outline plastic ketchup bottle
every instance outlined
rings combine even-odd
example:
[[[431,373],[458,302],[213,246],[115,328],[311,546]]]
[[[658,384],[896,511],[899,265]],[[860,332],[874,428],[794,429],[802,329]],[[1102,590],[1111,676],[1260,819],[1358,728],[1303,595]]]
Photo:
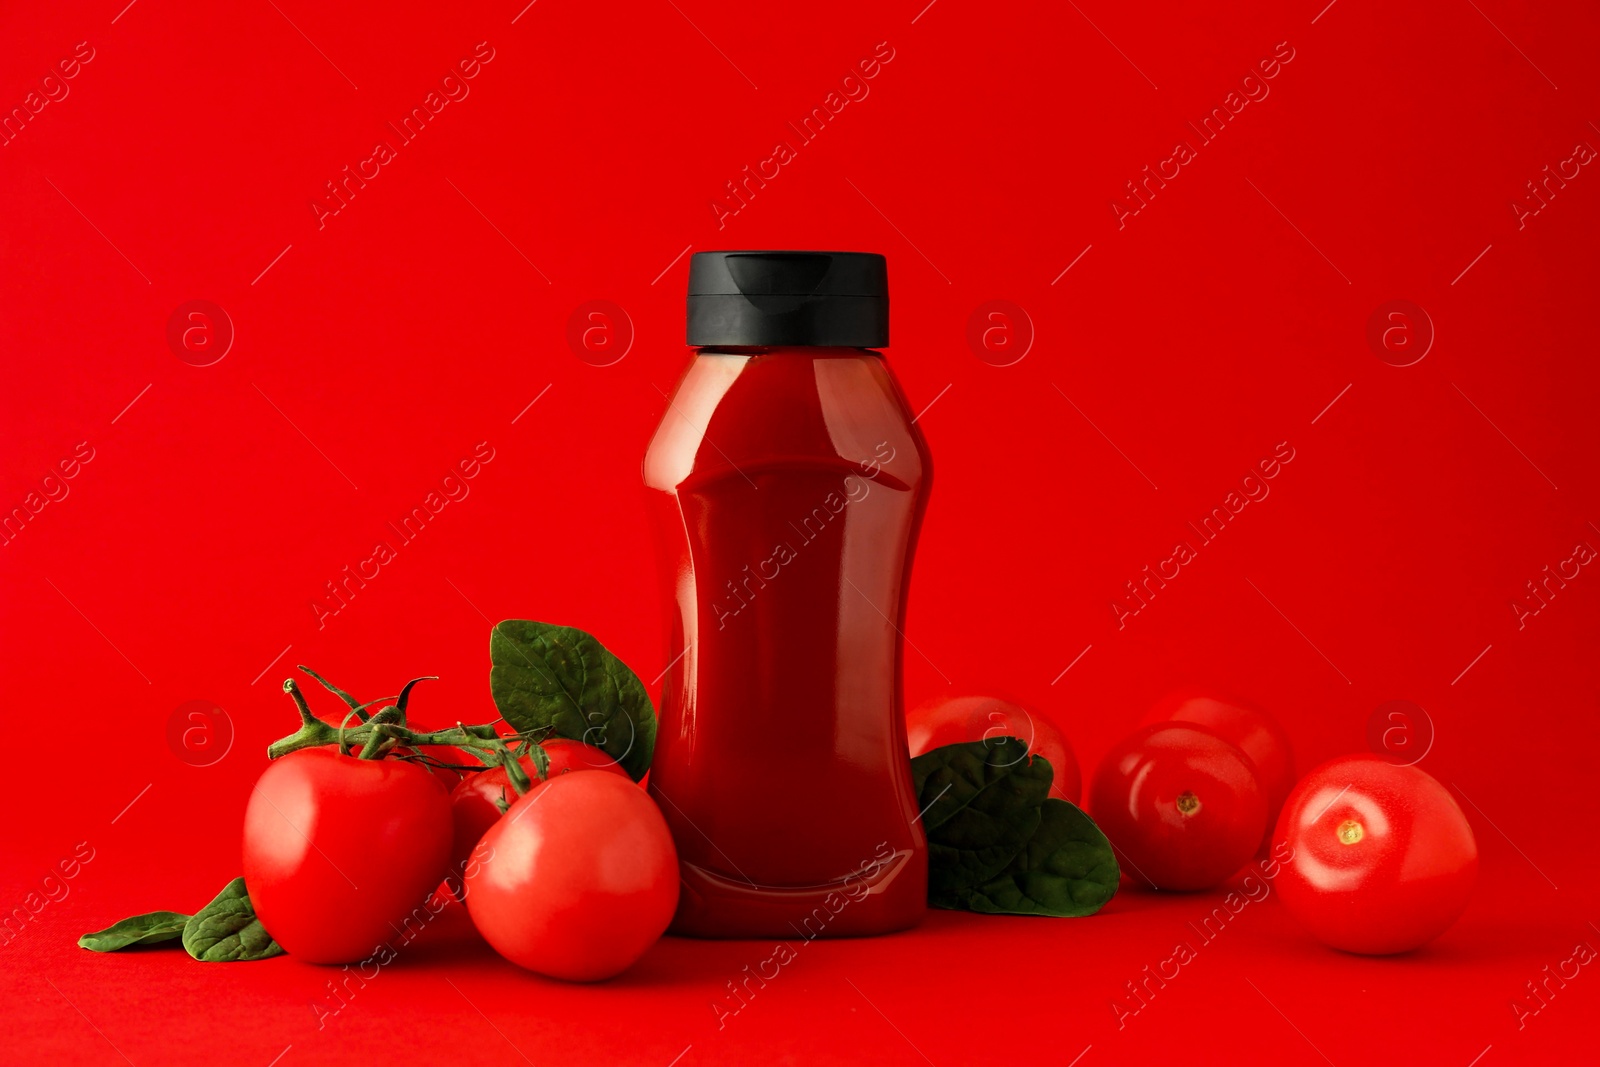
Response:
[[[649,446],[643,467],[663,556],[671,633],[660,725],[648,784],[672,830],[680,858],[682,893],[672,932],[703,937],[820,937],[883,933],[915,925],[926,907],[927,849],[910,777],[901,688],[904,618],[912,556],[931,480],[930,457],[880,349],[888,343],[887,267],[882,255],[838,252],[733,251],[697,253],[690,264],[687,341],[696,349]]]

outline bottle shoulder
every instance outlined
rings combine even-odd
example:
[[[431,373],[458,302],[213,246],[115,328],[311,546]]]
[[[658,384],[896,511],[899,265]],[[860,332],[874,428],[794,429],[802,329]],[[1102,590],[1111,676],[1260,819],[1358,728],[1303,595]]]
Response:
[[[892,372],[877,353],[864,350],[820,350],[816,356],[790,349],[780,354],[763,352],[698,352],[669,400],[645,458],[644,477],[648,486],[671,492],[688,481],[727,476],[751,477],[753,472],[803,468],[882,471],[893,481],[914,489],[927,477],[927,451]]]

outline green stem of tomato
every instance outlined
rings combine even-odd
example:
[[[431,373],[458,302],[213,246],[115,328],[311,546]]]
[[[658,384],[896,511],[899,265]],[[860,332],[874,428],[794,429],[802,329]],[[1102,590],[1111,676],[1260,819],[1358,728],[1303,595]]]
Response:
[[[378,726],[371,730],[369,738],[358,753],[357,758],[367,760],[380,758],[384,750],[384,745],[392,739],[384,726]]]
[[[550,734],[552,728],[547,727],[500,736],[494,723],[458,724],[445,730],[417,731],[407,726],[405,712],[411,690],[419,682],[433,678],[416,678],[403,687],[394,704],[382,708],[368,716],[365,710],[382,701],[357,704],[341,690],[336,690],[352,708],[339,727],[315,717],[294,679],[286,680],[282,688],[294,701],[301,723],[296,731],[269,746],[268,759],[275,759],[301,749],[337,745],[341,753],[368,760],[383,758],[396,748],[407,748],[409,753],[400,757],[429,766],[452,766],[420,752],[423,746],[452,747],[474,753],[486,767],[506,766],[509,780],[519,796],[533,786],[512,745],[534,746],[533,760],[541,778],[546,774],[548,761],[536,743]],[[353,728],[347,724],[356,716],[362,720]],[[325,686],[330,684],[313,673]]]
[[[303,725],[311,724],[317,721],[310,709],[308,704],[294,679],[290,678],[283,683],[283,690],[289,694],[296,705]]]
[[[531,758],[539,780],[543,781],[549,777],[549,758],[545,749],[539,743],[524,744]]]
[[[497,754],[506,770],[509,783],[519,796],[526,794],[532,787],[532,783],[516,754],[501,742],[497,750]]]
[[[390,748],[394,747],[399,735],[398,731],[405,730],[402,711],[396,705],[382,709],[370,718],[369,724],[368,738],[359,753],[358,759],[378,759]]]
[[[458,725],[445,730],[417,731],[393,721],[381,721],[385,715],[381,712],[371,721],[343,731],[343,742],[361,758],[377,758],[396,747],[440,746],[453,747],[487,755],[487,766],[517,762],[507,747],[507,741],[536,741],[548,732],[544,729],[501,737],[491,724]],[[292,734],[273,743],[268,750],[268,758],[275,759],[299,749],[335,745],[340,741],[340,730],[313,717]],[[525,784],[519,792],[531,787],[525,772],[521,772]],[[514,783],[517,773],[522,771],[519,765],[516,771],[508,772]]]

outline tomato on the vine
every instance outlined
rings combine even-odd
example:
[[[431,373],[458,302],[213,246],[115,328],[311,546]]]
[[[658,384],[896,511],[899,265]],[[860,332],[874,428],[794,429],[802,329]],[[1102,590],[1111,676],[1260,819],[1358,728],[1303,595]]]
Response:
[[[518,798],[505,767],[499,766],[468,774],[451,791],[450,802],[454,830],[449,872],[458,878],[483,834],[500,819],[503,813]],[[611,757],[599,748],[564,738],[554,738],[540,743],[548,759],[547,778],[584,770],[608,771],[626,778],[628,773]],[[532,783],[540,781],[532,758],[525,756],[518,761]]]
[[[397,924],[428,897],[445,873],[453,835],[449,799],[441,783],[423,766],[397,759],[364,759],[343,755],[334,747],[296,749],[274,760],[257,780],[246,810],[243,840],[244,877],[251,902],[263,925],[288,953],[312,963],[350,963],[370,957],[379,944],[393,937]]]
[[[1091,785],[1089,811],[1107,837],[1127,857],[1130,877],[1170,890],[1198,890],[1215,886],[1237,872],[1258,848],[1266,821],[1266,805],[1254,765],[1244,753],[1208,730],[1179,723],[1158,723],[1139,730],[1111,749],[1100,764]]]
[[[910,755],[914,758],[941,746],[1012,736],[1027,744],[1030,754],[1040,756],[1049,761],[1053,772],[1051,795],[1076,804],[1081,796],[1081,772],[1073,750],[1062,732],[1041,713],[996,697],[968,696],[939,701],[916,708],[907,717],[907,732]]]
[[[552,777],[523,795],[484,835],[465,876],[466,904],[476,928],[498,953],[522,967],[554,978],[591,982],[612,977],[633,964],[664,932],[677,906],[679,883],[677,856],[667,824],[649,796],[624,775],[574,773]]]
[[[1285,906],[1314,937],[1333,947],[1363,954],[1389,954],[1414,949],[1442,934],[1464,911],[1477,875],[1478,853],[1474,835],[1458,803],[1438,781],[1414,766],[1399,765],[1375,755],[1338,758],[1312,771],[1295,787],[1278,821],[1274,837],[1294,850],[1278,882]]]
[[[1245,753],[1255,765],[1264,793],[1267,806],[1267,831],[1271,831],[1284,802],[1296,781],[1293,753],[1287,733],[1273,717],[1255,706],[1236,700],[1198,691],[1179,691],[1167,695],[1154,706],[1144,719],[1145,723],[1172,721],[1192,723],[1206,728]]]

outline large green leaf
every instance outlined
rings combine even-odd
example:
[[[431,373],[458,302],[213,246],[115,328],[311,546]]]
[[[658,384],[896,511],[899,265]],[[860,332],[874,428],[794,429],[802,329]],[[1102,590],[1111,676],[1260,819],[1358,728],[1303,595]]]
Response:
[[[640,678],[590,634],[575,628],[525,620],[504,620],[491,631],[491,694],[499,712],[517,731],[552,727],[556,735],[594,745],[609,753],[637,781],[648,770],[655,742],[656,720],[651,700]]]
[[[242,961],[265,959],[282,954],[284,950],[269,935],[255,915],[243,877],[235,879],[208,904],[187,922],[182,933],[183,946],[192,957],[203,962]]]
[[[912,759],[913,778],[930,847],[929,902],[938,907],[963,908],[966,893],[999,876],[1026,845],[1041,823],[1040,808],[1047,797],[1053,773],[1047,760],[1029,757],[1026,744],[1014,738],[1007,737],[941,747]]]
[[[1108,839],[1088,816],[1073,804],[1049,797],[1042,806],[1040,827],[999,876],[963,894],[964,907],[976,912],[1070,916],[1093,915],[1116,894],[1121,873]]]
[[[99,952],[111,952],[137,945],[153,945],[180,939],[190,916],[172,911],[157,911],[124,919],[103,930],[82,935],[77,941],[78,947]]]

